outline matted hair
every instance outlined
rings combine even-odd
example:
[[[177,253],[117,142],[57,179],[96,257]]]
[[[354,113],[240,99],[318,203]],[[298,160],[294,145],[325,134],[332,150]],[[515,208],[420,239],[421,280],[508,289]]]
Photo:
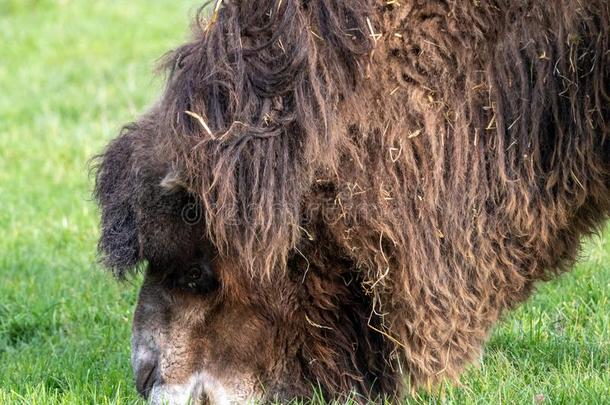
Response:
[[[202,199],[209,236],[220,251],[238,258],[243,265],[258,272],[269,272],[277,266],[284,266],[288,254],[300,238],[301,204],[304,194],[309,191],[317,167],[333,168],[338,161],[337,144],[342,140],[336,119],[341,100],[352,95],[365,67],[362,61],[373,48],[363,28],[372,10],[371,2],[366,0],[346,1],[323,0],[310,2],[266,0],[261,1],[225,1],[208,22],[199,17],[195,29],[195,40],[171,52],[163,63],[170,73],[167,88],[158,108],[157,123],[169,134],[167,141],[190,187]]]

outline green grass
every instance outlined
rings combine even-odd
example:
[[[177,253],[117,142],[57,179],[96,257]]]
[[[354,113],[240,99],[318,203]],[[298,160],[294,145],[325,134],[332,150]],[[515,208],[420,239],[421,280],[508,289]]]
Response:
[[[106,404],[124,404],[137,402],[129,365],[129,333],[131,312],[136,299],[137,283],[118,285],[94,263],[98,213],[90,197],[92,181],[88,172],[88,159],[116,134],[120,125],[144,110],[163,84],[151,74],[155,59],[188,36],[188,24],[196,9],[197,1],[144,0],[118,1],[70,0],[0,0],[0,404]],[[589,240],[582,260],[573,273],[541,287],[536,297],[508,317],[495,329],[481,366],[468,371],[461,387],[447,387],[443,395],[414,398],[411,403],[562,403],[601,404],[610,397],[610,228],[602,237]]]

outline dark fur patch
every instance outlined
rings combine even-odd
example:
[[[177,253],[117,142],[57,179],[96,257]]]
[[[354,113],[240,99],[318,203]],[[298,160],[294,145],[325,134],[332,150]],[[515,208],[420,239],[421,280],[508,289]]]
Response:
[[[124,134],[111,143],[104,154],[97,158],[97,174],[95,192],[95,196],[101,208],[101,234],[98,246],[103,262],[106,266],[115,270],[117,274],[121,276],[130,269],[136,266],[140,259],[139,242],[134,205],[134,188],[132,160],[132,140]]]

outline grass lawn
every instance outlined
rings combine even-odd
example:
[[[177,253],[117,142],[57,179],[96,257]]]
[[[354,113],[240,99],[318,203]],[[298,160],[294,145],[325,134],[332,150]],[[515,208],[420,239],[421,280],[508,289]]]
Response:
[[[119,126],[147,108],[159,91],[162,81],[151,74],[156,59],[188,36],[188,25],[199,1],[143,0],[117,1],[75,0],[0,0],[0,404],[129,404],[139,401],[133,387],[129,359],[130,320],[138,283],[118,284],[96,264],[97,211],[90,197],[92,179],[88,172],[88,159],[118,132]],[[574,272],[542,287],[534,299],[506,318],[494,331],[481,366],[466,373],[461,387],[447,387],[442,394],[416,398],[408,403],[431,403],[602,404],[610,400],[610,227],[603,236],[588,241],[581,261]]]

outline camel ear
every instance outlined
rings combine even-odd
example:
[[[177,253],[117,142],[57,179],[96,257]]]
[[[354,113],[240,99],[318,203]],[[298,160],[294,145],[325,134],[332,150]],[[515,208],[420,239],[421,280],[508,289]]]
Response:
[[[179,172],[175,167],[171,167],[168,171],[164,178],[161,180],[160,185],[161,188],[164,192],[172,194],[180,191],[184,191],[188,189],[186,182],[182,178],[181,174]]]
[[[111,142],[104,153],[96,158],[96,181],[94,195],[101,210],[101,233],[98,245],[98,249],[103,264],[110,269],[119,277],[123,277],[129,271],[135,268],[141,259],[139,240],[134,203],[136,196],[132,155],[134,138],[132,131],[128,128],[118,138]]]

